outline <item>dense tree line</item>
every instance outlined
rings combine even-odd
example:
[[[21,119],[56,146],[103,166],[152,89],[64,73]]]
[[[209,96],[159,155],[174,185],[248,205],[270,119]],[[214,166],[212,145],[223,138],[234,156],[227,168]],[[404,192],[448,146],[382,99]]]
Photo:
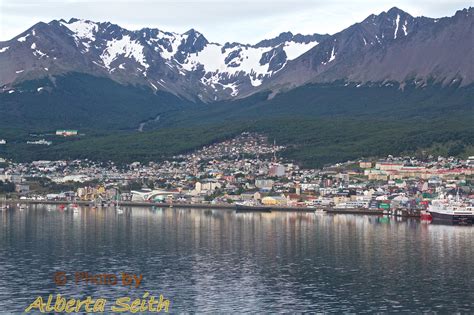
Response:
[[[244,131],[257,131],[288,147],[282,154],[307,166],[320,166],[324,164],[362,157],[372,157],[403,153],[424,154],[431,152],[435,154],[462,156],[473,154],[474,140],[473,113],[474,86],[461,87],[430,84],[422,88],[409,84],[402,89],[398,86],[346,86],[342,83],[307,85],[269,98],[269,93],[260,93],[244,99],[206,104],[188,102],[166,94],[153,94],[144,88],[136,87],[127,88],[106,80],[75,74],[56,81],[63,87],[57,91],[40,95],[25,93],[19,98],[7,95],[0,95],[0,138],[7,137],[11,141],[5,146],[0,146],[0,155],[22,161],[42,159],[62,159],[85,158],[104,161],[113,160],[119,163],[160,160],[232,137]],[[86,137],[60,138],[52,136],[53,145],[49,147],[26,145],[26,140],[31,138],[30,132],[53,128],[58,122],[63,126],[84,128],[87,132]],[[142,121],[154,117],[160,112],[160,121],[152,126],[157,129],[139,133],[135,127]],[[72,103],[64,104],[65,99]],[[24,88],[29,89],[26,82]]]

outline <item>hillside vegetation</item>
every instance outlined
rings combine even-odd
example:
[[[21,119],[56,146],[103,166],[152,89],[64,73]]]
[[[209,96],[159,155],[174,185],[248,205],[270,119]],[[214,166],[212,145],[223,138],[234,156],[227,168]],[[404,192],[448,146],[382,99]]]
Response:
[[[6,138],[9,143],[0,147],[0,155],[18,160],[84,158],[122,162],[159,160],[234,136],[244,131],[253,131],[265,134],[288,148],[283,154],[308,166],[319,166],[323,164],[357,158],[390,154],[442,152],[453,155],[471,155],[474,136],[473,111],[474,87],[440,86],[434,84],[419,88],[409,83],[402,89],[395,85],[380,86],[375,84],[359,87],[342,83],[307,85],[270,98],[267,92],[239,100],[209,104],[188,102],[166,93],[153,94],[151,90],[132,86],[124,87],[109,80],[75,74],[43,82],[31,81],[18,87],[23,93],[0,94],[0,138]],[[77,128],[86,135],[72,138],[61,138],[50,135],[56,128]],[[40,137],[54,141],[52,147],[27,145],[26,140],[39,139],[30,133],[43,133]],[[140,122],[148,121],[142,133],[136,131]],[[46,90],[37,92],[38,85],[44,86]],[[159,114],[159,120],[153,120]]]

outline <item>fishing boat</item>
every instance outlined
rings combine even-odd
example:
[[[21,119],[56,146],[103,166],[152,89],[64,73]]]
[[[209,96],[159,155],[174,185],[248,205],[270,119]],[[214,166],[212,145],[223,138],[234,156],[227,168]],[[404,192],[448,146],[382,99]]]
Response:
[[[271,208],[267,206],[259,205],[249,202],[243,202],[241,203],[237,203],[235,204],[237,213],[238,212],[271,212]]]
[[[460,224],[474,224],[474,207],[460,200],[459,193],[455,199],[445,198],[441,197],[432,201],[430,207],[429,205],[428,212],[432,215],[433,220],[437,220]]]

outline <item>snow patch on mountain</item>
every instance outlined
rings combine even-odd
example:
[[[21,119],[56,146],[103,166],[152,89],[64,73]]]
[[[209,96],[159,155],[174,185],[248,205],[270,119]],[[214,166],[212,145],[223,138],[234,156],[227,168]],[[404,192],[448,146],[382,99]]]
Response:
[[[329,58],[328,62],[332,62],[336,57],[335,48],[333,45],[333,50],[332,48],[330,59]]]
[[[266,74],[268,66],[259,63],[263,53],[268,51],[272,48],[267,47],[265,48],[249,48],[241,49],[241,47],[236,46],[227,54],[222,54],[222,46],[218,44],[209,44],[200,52],[189,55],[186,66],[187,70],[194,70],[198,64],[203,65],[206,72],[216,73],[219,72],[226,72],[232,75],[242,71],[250,74],[252,71],[257,74]],[[238,52],[235,56],[226,63],[226,58],[234,51]]]
[[[167,48],[163,48],[160,53],[163,58],[167,60],[172,60],[174,56],[178,51],[178,48],[181,44],[184,39],[183,37],[177,34],[179,36],[175,36],[171,37],[167,36],[165,38],[169,39],[170,46]]]
[[[408,21],[406,20],[405,19],[404,26],[403,24],[402,28],[404,32],[404,34],[406,37],[408,33],[407,29],[407,25]]]
[[[231,77],[241,72],[248,74],[251,78],[253,83],[259,76],[267,74],[268,65],[260,65],[259,61],[263,53],[270,50],[270,48],[253,48],[241,49],[241,47],[236,46],[227,54],[222,54],[222,46],[218,44],[209,44],[200,52],[188,55],[188,58],[183,66],[187,71],[194,71],[201,65],[203,66],[206,73],[211,75],[210,77],[204,76],[201,80],[204,84],[209,85],[219,83],[221,79],[221,74],[225,73],[225,76]],[[228,61],[227,57],[235,52],[235,56]]]
[[[225,89],[230,88],[232,92],[230,93],[232,97],[233,96],[237,96],[239,91],[238,90],[238,85],[235,83],[231,83],[227,84],[222,84],[222,87]]]
[[[279,71],[282,67],[277,70],[271,70],[269,65],[272,59],[277,55],[274,51],[268,62],[262,62],[262,56],[266,53],[271,52],[276,47],[254,47],[246,45],[236,45],[230,48],[219,44],[212,43],[205,46],[203,50],[198,52],[189,54],[186,60],[181,66],[188,71],[195,71],[201,67],[203,68],[206,74],[202,77],[201,82],[207,85],[217,84],[222,81],[222,77],[228,78],[232,78],[242,73],[248,77],[252,86],[258,86],[262,84],[264,78],[270,76]],[[286,60],[292,60],[298,57],[318,44],[318,42],[301,43],[290,41],[285,43],[282,47],[286,55]],[[235,85],[231,86],[225,85],[234,91]]]
[[[187,34],[181,34],[165,32],[158,30],[156,35],[147,40],[148,45],[152,46],[155,51],[160,53],[161,57],[167,60],[172,60],[175,55],[178,51],[179,46],[187,39]],[[144,33],[142,37],[146,37],[146,33]]]
[[[306,43],[300,43],[292,41],[289,42],[285,43],[284,47],[283,48],[287,56],[288,61],[289,60],[293,60],[300,56],[309,50],[319,44],[318,43],[317,41]]]
[[[396,26],[394,34],[394,39],[398,38],[397,37],[397,33],[399,28],[400,16],[398,13],[397,16],[395,23],[396,23]]]
[[[81,39],[86,39],[89,41],[94,41],[95,39],[95,34],[98,30],[98,25],[95,23],[90,21],[84,20],[79,20],[72,22],[68,23],[62,22],[60,23],[69,29],[74,33],[76,38]]]
[[[31,35],[29,34],[24,35],[26,36],[20,37],[16,40],[19,42],[25,42],[27,37]]]
[[[47,57],[49,56],[45,53],[44,53],[38,49],[37,49],[32,53],[39,58],[46,57]]]
[[[321,62],[321,64],[325,65],[335,60],[336,58],[337,53],[335,51],[335,46],[333,46],[330,56],[330,58],[325,62]]]
[[[126,58],[132,58],[146,69],[149,67],[146,61],[143,51],[143,46],[135,40],[131,40],[130,35],[126,35],[119,39],[115,39],[108,41],[106,45],[107,47],[100,56],[106,68],[110,70],[110,66],[113,61],[117,59],[117,57],[122,56]],[[144,74],[146,75],[146,71]]]

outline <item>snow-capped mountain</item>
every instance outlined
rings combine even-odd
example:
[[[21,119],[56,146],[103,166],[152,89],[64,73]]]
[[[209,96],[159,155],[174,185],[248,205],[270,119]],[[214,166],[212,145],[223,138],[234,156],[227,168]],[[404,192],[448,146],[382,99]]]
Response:
[[[261,41],[255,45],[232,43],[221,44],[208,42],[204,35],[193,29],[181,34],[147,28],[136,31],[130,31],[110,23],[98,23],[86,20],[72,19],[68,21],[62,20],[36,24],[28,30],[9,41],[0,43],[0,65],[2,69],[0,76],[0,84],[7,86],[17,82],[41,76],[56,75],[72,71],[108,77],[121,83],[147,85],[156,90],[163,90],[192,99],[196,97],[204,101],[224,99],[236,96],[242,92],[249,93],[252,89],[282,70],[288,62],[295,59],[328,37],[328,35],[306,35],[283,33],[273,39]]]
[[[415,81],[419,87],[433,81],[447,86],[454,83],[464,86],[474,83],[474,8],[459,10],[454,16],[437,19],[422,17],[414,17],[396,7],[377,15],[371,15],[363,21],[335,34],[297,59],[288,63],[286,67],[257,89],[287,89],[309,83],[341,80],[362,85],[367,83],[390,84],[396,82],[402,85],[408,81]]]
[[[307,35],[284,33],[275,38],[264,40],[254,45],[235,43],[218,44],[209,42],[204,35],[193,29],[182,34],[147,28],[136,31],[131,31],[110,23],[103,23],[74,19],[39,23],[11,40],[0,43],[0,84],[2,91],[10,93],[13,85],[26,80],[55,76],[71,72],[77,72],[111,79],[124,85],[130,84],[147,86],[156,91],[165,91],[192,100],[201,100],[207,102],[245,97],[263,90],[284,91],[309,83],[343,81],[362,85],[366,83],[390,84],[396,82],[402,85],[407,81],[415,81],[421,85],[434,81],[446,85],[455,82],[465,86],[474,82],[474,8],[459,10],[454,16],[437,19],[413,16],[395,7],[377,15],[373,15],[333,35]]]

